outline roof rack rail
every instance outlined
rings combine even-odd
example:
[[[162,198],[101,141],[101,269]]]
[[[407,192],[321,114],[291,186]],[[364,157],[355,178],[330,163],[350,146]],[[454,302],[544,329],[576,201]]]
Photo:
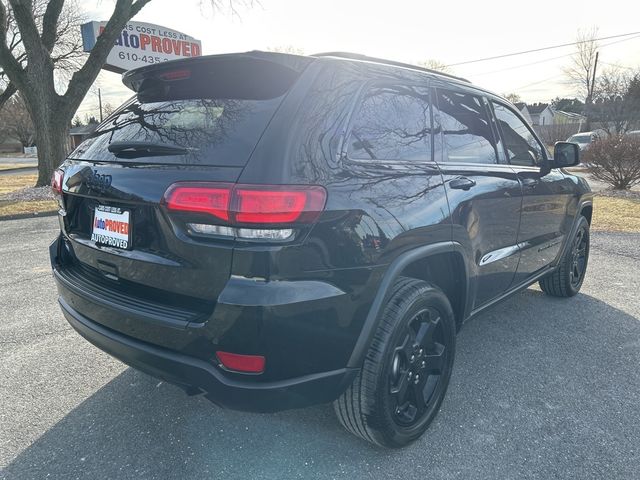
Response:
[[[468,83],[472,83],[467,79],[439,71],[419,66],[396,61],[378,58],[356,53],[335,51],[337,52],[325,52],[309,55],[315,57],[336,57],[340,58],[373,62],[413,69],[444,76]]]

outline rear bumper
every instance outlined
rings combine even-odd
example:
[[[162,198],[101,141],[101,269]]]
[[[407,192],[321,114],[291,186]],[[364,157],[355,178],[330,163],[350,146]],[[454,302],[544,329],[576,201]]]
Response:
[[[59,302],[66,319],[77,332],[94,345],[116,358],[137,369],[186,389],[204,393],[208,399],[219,405],[236,410],[259,412],[271,412],[308,406],[332,401],[342,393],[357,375],[358,369],[343,369],[313,374],[277,382],[262,382],[240,381],[228,378],[212,364],[196,358],[152,345],[116,332],[92,321],[72,308],[61,294]]]

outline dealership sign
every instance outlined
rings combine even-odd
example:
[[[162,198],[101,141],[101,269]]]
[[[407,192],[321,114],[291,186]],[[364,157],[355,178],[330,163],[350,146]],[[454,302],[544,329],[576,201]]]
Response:
[[[115,42],[114,46],[108,56],[104,68],[108,70],[120,73],[130,69],[171,60],[200,56],[202,51],[201,42],[186,34],[157,25],[140,22],[128,22]],[[93,21],[82,25],[83,50],[87,52],[91,50],[95,44],[97,39],[104,29],[107,22]]]

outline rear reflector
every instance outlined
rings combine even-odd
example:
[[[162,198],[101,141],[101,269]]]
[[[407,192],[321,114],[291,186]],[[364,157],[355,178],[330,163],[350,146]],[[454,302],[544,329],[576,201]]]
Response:
[[[285,241],[291,239],[294,233],[293,229],[288,228],[274,229],[237,228],[227,226],[195,223],[187,223],[187,226],[191,232],[198,235],[214,236],[231,237],[252,240],[262,240]]]
[[[313,223],[324,209],[326,199],[326,190],[321,186],[279,185],[259,185],[181,182],[171,185],[165,194],[165,204],[169,210],[208,214],[233,225],[288,225],[294,223]]]
[[[256,355],[243,355],[227,352],[219,351],[215,354],[223,367],[229,370],[246,373],[260,373],[264,372],[265,364],[265,357]]]
[[[52,176],[51,187],[54,193],[59,195],[62,194],[62,188],[64,176],[64,171],[60,169],[54,171]]]

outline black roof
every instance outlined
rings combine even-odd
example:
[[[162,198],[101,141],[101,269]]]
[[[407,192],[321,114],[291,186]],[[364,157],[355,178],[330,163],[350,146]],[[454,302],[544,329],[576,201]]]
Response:
[[[310,55],[313,57],[330,57],[372,62],[387,65],[402,67],[426,72],[454,79],[462,82],[471,83],[467,79],[443,72],[411,64],[368,56],[356,53],[346,52],[326,52]]]
[[[549,104],[545,103],[537,103],[535,104],[527,105],[528,111],[533,114],[539,114],[549,106]]]

